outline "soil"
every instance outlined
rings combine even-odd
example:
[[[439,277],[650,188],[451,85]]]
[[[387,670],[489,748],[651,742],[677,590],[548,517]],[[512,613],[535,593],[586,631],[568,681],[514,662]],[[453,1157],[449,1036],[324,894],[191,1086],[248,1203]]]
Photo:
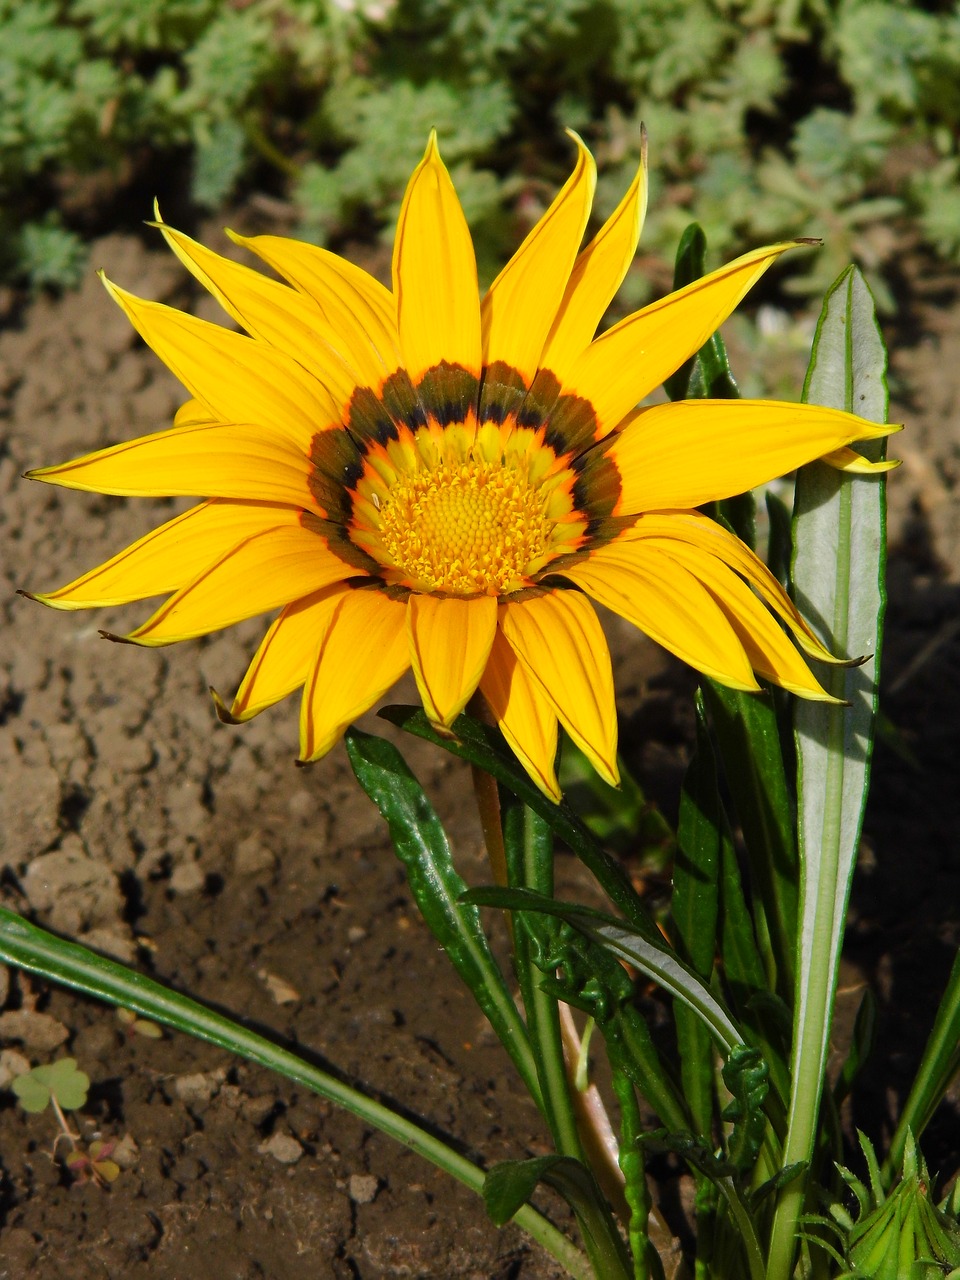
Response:
[[[194,644],[153,651],[103,644],[97,630],[129,627],[136,610],[60,614],[14,596],[14,588],[49,589],[101,561],[187,504],[112,499],[21,482],[21,471],[167,426],[183,392],[138,340],[92,274],[80,291],[57,300],[41,297],[9,319],[0,339],[0,485],[4,542],[0,667],[0,820],[3,901],[48,927],[115,956],[298,1047],[418,1115],[487,1163],[546,1152],[549,1139],[502,1052],[417,915],[377,814],[353,779],[342,747],[310,770],[294,769],[296,711],[288,701],[240,729],[218,724],[206,689],[233,690],[263,630],[259,620]],[[51,1155],[56,1130],[50,1114],[28,1115],[0,1090],[0,1278],[191,1280],[208,1274],[246,1280],[401,1277],[545,1280],[562,1274],[551,1259],[516,1229],[495,1230],[476,1197],[385,1138],[306,1093],[185,1036],[144,1037],[98,1003],[12,975],[0,1024],[0,1085],[23,1065],[70,1053],[93,1080],[89,1103],[73,1118],[83,1136],[121,1141],[122,1173],[109,1188],[70,1177]],[[957,281],[921,260],[906,264],[902,310],[888,325],[904,466],[890,482],[892,555],[884,704],[900,745],[878,749],[875,791],[853,905],[841,1004],[847,1022],[868,981],[880,1000],[880,1039],[855,1121],[879,1138],[908,1082],[959,940],[960,867],[954,850],[960,805],[955,779],[960,708],[960,508],[960,292]],[[627,753],[642,783],[670,811],[688,751],[690,677],[629,628],[611,629]],[[470,785],[464,767],[429,747],[407,740],[403,748],[448,825],[463,876],[487,881],[480,832],[462,798]],[[98,241],[92,261],[141,295],[194,305],[178,264],[129,235]],[[958,1157],[955,1106],[945,1104],[924,1145],[932,1168],[952,1174]],[[589,893],[572,859],[562,859],[560,874],[569,892]],[[415,701],[412,688],[400,687],[390,701]],[[561,1223],[564,1209],[547,1196],[543,1202]]]

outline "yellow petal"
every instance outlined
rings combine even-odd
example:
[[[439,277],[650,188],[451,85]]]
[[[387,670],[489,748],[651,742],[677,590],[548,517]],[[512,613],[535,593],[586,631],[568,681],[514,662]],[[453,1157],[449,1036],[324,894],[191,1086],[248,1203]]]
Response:
[[[210,411],[196,399],[192,398],[182,404],[175,413],[173,425],[177,427],[213,421]]]
[[[657,642],[696,669],[732,687],[755,692],[759,688],[742,645],[722,611],[696,577],[660,552],[645,545],[645,540],[630,543],[618,542],[597,550],[586,561],[565,571],[565,576],[588,592],[594,599],[634,624]]]
[[[435,130],[431,134],[424,157],[409,180],[398,220],[393,259],[393,277],[402,354],[406,369],[415,384],[426,370],[444,361],[462,366],[479,377],[481,360],[479,291],[474,250],[466,220],[447,171],[438,153]]]
[[[693,507],[752,489],[853,440],[881,438],[899,430],[899,426],[873,424],[846,412],[809,404],[746,400],[698,400],[663,404],[639,411],[610,445],[608,453],[620,472],[621,492],[615,514],[628,515],[665,508]]]
[[[407,617],[411,662],[426,713],[434,723],[449,727],[460,713],[476,689],[489,656],[497,625],[497,600],[492,595],[472,598],[438,597],[413,593],[409,598]]]
[[[589,601],[576,591],[554,591],[501,606],[499,626],[527,672],[554,709],[561,722],[603,778],[615,786],[620,782],[616,763],[617,725],[610,654],[600,623]]]
[[[351,353],[343,338],[343,331],[333,327],[313,301],[302,293],[247,267],[219,255],[180,232],[159,222],[159,229],[180,260],[217,300],[227,313],[251,335],[291,357],[327,388],[342,410],[347,405],[357,386],[369,383],[369,353],[362,374],[350,357]]]
[[[214,419],[224,422],[265,422],[306,446],[316,432],[339,421],[339,407],[325,387],[307,372],[292,357],[254,340],[161,304],[140,299],[103,278],[109,293],[122,307],[141,336],[195,398],[204,405]]]
[[[405,623],[406,605],[388,597],[378,590],[348,590],[320,635],[316,662],[304,687],[300,725],[300,758],[304,761],[317,759],[329,751],[350,723],[365,712],[404,674],[410,662]]]
[[[518,372],[528,387],[540,366],[544,346],[562,302],[590,212],[596,181],[596,167],[591,155],[577,135],[571,134],[579,150],[576,165],[570,178],[488,290],[482,306],[484,364],[502,361]]]
[[[602,435],[615,428],[626,414],[697,350],[718,329],[754,283],[781,253],[804,242],[792,241],[754,251],[628,317],[601,336],[576,359],[564,383],[562,391],[584,397],[593,405]]]
[[[248,538],[277,524],[277,508],[266,504],[247,504],[213,501],[195,507],[147,534],[109,560],[56,591],[32,597],[55,608],[74,609],[116,605],[177,591],[190,582],[208,565],[215,562]]]
[[[69,462],[28,472],[27,477],[75,489],[127,496],[205,496],[269,502],[308,508],[315,506],[308,487],[310,465],[304,451],[288,438],[265,427],[205,422],[188,424],[104,449]]]
[[[123,639],[143,645],[158,646],[207,634],[297,599],[355,574],[356,570],[337,557],[319,535],[301,526],[296,511],[277,507],[274,526],[263,530],[227,552],[168,600],[145,623]]]
[[[246,237],[227,231],[233,241],[257,255],[292,285],[316,304],[330,329],[339,334],[350,363],[375,391],[383,381],[401,365],[395,300],[388,289],[362,269],[322,248],[292,239],[268,235]]]
[[[823,689],[774,619],[741,578],[717,559],[677,540],[652,539],[646,544],[651,551],[656,550],[683,566],[705,586],[724,613],[740,641],[754,671],[791,692],[815,700],[835,701]]]
[[[897,468],[900,464],[900,459],[885,459],[873,461],[847,447],[842,447],[822,455],[820,460],[835,469],[851,474],[881,474]]]
[[[620,286],[636,251],[647,207],[646,149],[644,140],[641,162],[634,179],[620,204],[592,241],[577,259],[540,359],[540,365],[552,371],[562,383],[576,359],[592,341],[598,325]]]
[[[562,794],[555,773],[558,731],[558,719],[552,707],[526,672],[513,650],[498,629],[479,687],[508,744],[536,785],[554,802],[559,802]]]
[[[651,538],[683,541],[698,549],[704,557],[716,557],[743,577],[790,628],[802,648],[819,661],[842,664],[843,660],[835,658],[822,644],[768,568],[744,543],[716,522],[693,510],[645,514],[620,538],[624,542]]]
[[[341,584],[336,584],[286,606],[267,632],[247,670],[229,712],[230,718],[239,722],[248,720],[267,707],[287,696],[306,681],[311,672],[320,640],[343,597],[351,588]]]

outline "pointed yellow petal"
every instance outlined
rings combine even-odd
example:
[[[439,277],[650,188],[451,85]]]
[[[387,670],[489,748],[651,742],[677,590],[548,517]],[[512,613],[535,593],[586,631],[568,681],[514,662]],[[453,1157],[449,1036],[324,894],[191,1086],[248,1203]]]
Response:
[[[621,536],[623,543],[651,538],[662,542],[668,551],[666,540],[683,541],[698,549],[706,557],[716,557],[743,577],[790,628],[801,647],[812,657],[827,663],[843,663],[825,648],[765,564],[740,540],[716,522],[695,511],[675,511],[643,515],[633,527]]]
[[[497,600],[492,595],[467,599],[414,594],[409,596],[407,618],[411,663],[426,713],[434,723],[449,727],[460,713],[476,689],[488,659],[497,625]]]
[[[362,374],[351,359],[341,331],[332,327],[314,302],[304,294],[245,266],[225,258],[165,224],[157,222],[162,234],[179,259],[217,300],[227,313],[251,335],[291,357],[326,387],[343,411],[358,384],[370,382],[365,369]]]
[[[339,421],[339,406],[318,380],[306,372],[293,358],[262,343],[158,303],[142,300],[104,279],[105,287],[127,314],[137,331],[192,395],[208,409],[212,417],[223,422],[265,422],[306,446],[315,432]]]
[[[552,371],[562,384],[574,362],[593,340],[598,325],[620,286],[636,251],[647,207],[646,149],[644,144],[640,166],[623,200],[589,245],[577,258],[540,360],[540,366]]]
[[[395,300],[388,289],[362,269],[322,248],[292,239],[268,235],[246,237],[228,231],[233,241],[257,255],[292,285],[311,299],[320,310],[331,330],[341,335],[344,351],[349,354],[349,362],[375,391],[383,381],[401,365]]]
[[[343,596],[338,607],[319,636],[318,655],[313,669],[304,687],[300,725],[300,757],[304,762],[317,759],[329,751],[350,723],[365,712],[404,674],[410,662],[405,623],[406,605],[388,597],[378,590],[349,590]]]
[[[336,584],[286,606],[267,632],[247,670],[230,710],[230,718],[239,721],[245,721],[287,696],[306,681],[311,672],[320,640],[343,597],[351,588],[341,584]]]
[[[566,571],[564,576],[581,586],[597,601],[629,621],[694,668],[734,688],[752,691],[759,689],[744,649],[722,611],[699,581],[677,563],[640,541],[630,543],[618,542],[597,550],[588,560]]]
[[[175,413],[173,425],[177,427],[213,421],[210,411],[197,400],[192,398],[182,404]]]
[[[617,724],[610,654],[600,623],[589,601],[577,592],[563,590],[504,604],[500,613],[500,628],[527,672],[554,709],[561,722],[603,778],[615,786],[620,782],[616,763]]]
[[[754,283],[781,253],[803,242],[792,241],[754,251],[628,317],[600,337],[575,360],[564,383],[563,391],[584,397],[593,405],[602,435],[615,428],[626,414],[704,344],[726,319]]]
[[[304,452],[287,437],[262,427],[207,422],[182,426],[116,445],[65,463],[28,472],[27,477],[70,488],[126,496],[204,496],[260,501],[314,508],[308,485],[310,465]]]
[[[615,514],[628,515],[665,508],[693,507],[752,489],[853,440],[881,438],[900,429],[894,425],[877,425],[842,411],[809,404],[745,400],[695,400],[657,405],[638,412],[610,445],[608,453],[621,474],[621,493]]]
[[[886,459],[873,461],[847,447],[842,447],[822,455],[820,460],[835,469],[851,474],[880,474],[896,469],[900,464],[900,459]]]
[[[695,547],[676,540],[652,539],[646,544],[652,552],[657,550],[684,567],[704,585],[722,610],[739,639],[754,671],[791,692],[810,699],[834,701],[823,689],[774,619],[742,579],[715,557],[705,555]]]
[[[38,600],[55,608],[74,609],[116,605],[177,591],[190,582],[208,565],[217,561],[239,544],[277,523],[277,508],[266,504],[247,504],[212,501],[193,508],[149,533],[106,562],[52,593],[33,596]]]
[[[402,354],[407,372],[415,384],[426,370],[444,361],[460,365],[479,377],[481,359],[479,293],[474,249],[465,217],[448,173],[439,155],[433,131],[423,158],[408,183],[398,221],[393,258],[393,276]]]
[[[261,531],[227,552],[168,600],[144,624],[124,638],[131,642],[154,647],[210,633],[290,602],[357,573],[329,549],[321,536],[299,525],[298,512],[277,507],[274,526]]]
[[[557,317],[588,219],[596,183],[596,168],[592,157],[577,135],[571,134],[579,150],[576,165],[570,178],[488,290],[482,305],[483,353],[485,365],[501,360],[518,372],[528,387],[540,366],[545,342]]]
[[[554,802],[559,802],[562,795],[555,771],[558,731],[557,716],[498,629],[479,687],[508,744],[536,785]]]

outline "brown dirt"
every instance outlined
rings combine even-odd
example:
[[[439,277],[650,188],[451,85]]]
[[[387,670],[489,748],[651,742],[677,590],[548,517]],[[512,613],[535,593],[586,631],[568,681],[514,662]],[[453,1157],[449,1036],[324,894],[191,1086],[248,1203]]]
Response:
[[[5,540],[0,691],[0,822],[4,899],[39,922],[145,968],[167,983],[286,1039],[410,1109],[488,1162],[544,1152],[548,1138],[473,1005],[417,916],[375,811],[352,778],[342,748],[310,770],[294,770],[295,709],[284,703],[240,730],[217,723],[206,689],[232,689],[263,629],[257,621],[202,642],[153,652],[102,643],[96,630],[127,627],[135,612],[55,613],[13,596],[13,588],[57,586],[175,513],[176,502],[123,501],[26,484],[21,471],[166,426],[183,395],[92,278],[77,295],[32,303],[0,336],[0,487]],[[10,988],[8,1008],[33,1015],[0,1025],[1,1048],[35,1062],[68,1050],[93,1079],[90,1102],[77,1120],[84,1135],[131,1136],[136,1151],[111,1189],[71,1181],[49,1155],[55,1134],[49,1115],[29,1116],[0,1091],[0,1279],[129,1276],[152,1280],[190,1280],[206,1274],[275,1280],[323,1277],[555,1277],[558,1267],[516,1229],[494,1230],[477,1199],[423,1162],[309,1095],[183,1036],[152,1040],[128,1032],[98,1003],[18,980]],[[853,912],[849,982],[874,981],[884,1014],[883,1036],[865,1109],[874,1132],[909,1075],[903,1039],[911,1045],[943,982],[958,937],[957,792],[959,518],[953,492],[960,476],[960,312],[956,293],[925,299],[920,272],[911,310],[893,330],[907,464],[890,486],[898,553],[892,573],[886,709],[923,765],[919,772],[881,749],[877,793]],[[676,670],[625,628],[612,635],[627,721],[626,744],[643,782],[657,795],[674,795],[689,736],[689,704],[676,697]],[[404,747],[451,830],[461,871],[472,883],[486,880],[478,828],[462,800],[469,783],[462,767],[421,744]],[[97,244],[93,261],[143,295],[180,302],[192,297],[175,262],[116,235]]]

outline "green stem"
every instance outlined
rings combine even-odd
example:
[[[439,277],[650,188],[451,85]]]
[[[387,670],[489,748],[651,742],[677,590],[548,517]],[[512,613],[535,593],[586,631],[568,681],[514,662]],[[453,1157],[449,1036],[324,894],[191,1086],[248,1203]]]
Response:
[[[32,972],[201,1039],[269,1069],[331,1101],[407,1147],[481,1195],[485,1171],[415,1123],[317,1067],[224,1016],[113,961],[37,928],[6,908],[0,907],[0,959]],[[576,1280],[592,1280],[592,1271],[585,1256],[543,1216],[526,1204],[513,1219],[559,1261]]]
[[[557,1000],[542,989],[528,946],[523,946],[521,977],[528,1029],[535,1052],[545,1107],[559,1153],[583,1160],[583,1151],[577,1129],[576,1117],[567,1077]],[[553,891],[553,836],[547,824],[528,807],[523,806],[523,886],[551,896]],[[528,933],[522,913],[517,920],[517,932]]]

